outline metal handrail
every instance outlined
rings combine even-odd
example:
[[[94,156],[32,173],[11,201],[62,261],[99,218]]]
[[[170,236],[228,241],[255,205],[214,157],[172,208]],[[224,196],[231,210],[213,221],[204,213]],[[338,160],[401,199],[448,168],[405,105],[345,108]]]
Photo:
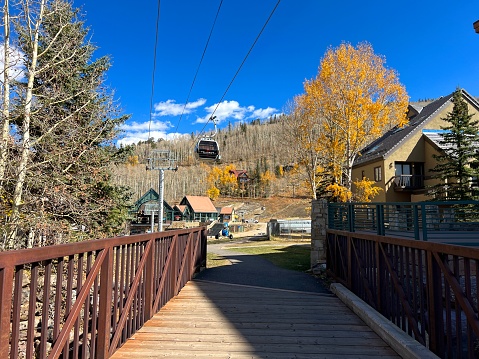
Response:
[[[442,358],[475,358],[479,356],[477,344],[479,340],[479,296],[477,288],[477,282],[479,271],[479,249],[364,233],[357,233],[327,229],[327,267],[330,275],[347,287],[402,330]],[[479,233],[475,233],[479,241]]]
[[[393,177],[393,181],[396,187],[398,187],[408,189],[417,189],[424,188],[424,184],[425,176],[423,175],[399,175]]]
[[[328,229],[345,230],[353,232],[364,231],[382,235],[399,236],[418,240],[431,241],[454,244],[474,244],[474,232],[479,231],[479,201],[426,201],[422,202],[398,202],[376,203],[360,203],[356,202],[344,203],[328,203]]]
[[[108,358],[148,320],[172,298],[177,295],[182,287],[192,278],[193,274],[206,264],[206,226],[196,228],[105,239],[0,253],[0,349],[0,358],[47,358],[71,357]]]

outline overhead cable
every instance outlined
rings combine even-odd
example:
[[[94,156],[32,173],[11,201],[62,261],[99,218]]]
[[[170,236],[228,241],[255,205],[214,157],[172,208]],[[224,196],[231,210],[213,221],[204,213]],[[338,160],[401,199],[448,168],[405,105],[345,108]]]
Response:
[[[227,87],[221,98],[217,104],[214,110],[210,115],[210,117],[200,132],[200,135],[197,136],[197,138],[201,135],[206,127],[206,126],[213,117],[213,116],[224,99],[226,95],[233,83],[247,59],[260,37],[274,13],[279,5],[281,0],[278,0],[276,4],[263,26],[253,43],[243,60],[228,86]]]
[[[181,114],[176,127],[175,132],[179,131],[178,130],[179,125],[181,121],[187,105],[189,103],[189,99],[193,88],[203,60],[210,41],[216,22],[218,18],[223,1],[224,0],[221,0],[217,10],[217,12],[211,29],[206,43],[198,66],[193,80],[186,100]]]
[[[152,121],[153,103],[154,93],[155,83],[155,79],[156,65],[157,53],[158,37],[159,31],[160,9],[161,0],[158,0],[157,4],[157,8],[156,29],[155,33],[154,56],[153,64],[152,79],[152,83],[150,101],[149,125],[148,128],[148,144],[150,139],[151,133],[151,125]]]

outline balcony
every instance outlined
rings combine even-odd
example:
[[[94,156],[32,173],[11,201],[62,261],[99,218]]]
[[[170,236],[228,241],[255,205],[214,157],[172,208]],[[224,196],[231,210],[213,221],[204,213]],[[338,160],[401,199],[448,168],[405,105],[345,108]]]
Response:
[[[407,191],[409,192],[419,190],[424,190],[424,175],[398,175],[400,176],[395,176],[393,181],[394,183],[394,190],[400,192]]]

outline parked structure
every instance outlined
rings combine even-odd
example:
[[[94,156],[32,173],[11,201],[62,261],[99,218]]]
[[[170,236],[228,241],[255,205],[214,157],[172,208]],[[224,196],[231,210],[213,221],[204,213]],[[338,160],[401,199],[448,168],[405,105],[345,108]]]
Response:
[[[365,177],[375,181],[377,186],[383,189],[374,200],[380,202],[413,202],[431,199],[426,193],[426,188],[435,183],[431,176],[430,170],[436,166],[437,161],[433,158],[433,154],[439,154],[442,150],[438,140],[440,128],[449,125],[444,119],[453,110],[452,93],[423,106],[417,105],[410,105],[408,115],[409,123],[405,126],[391,130],[365,148],[357,158],[353,166],[352,176],[353,180]],[[474,119],[479,119],[479,102],[463,89],[462,96],[468,106],[469,114],[474,114]]]
[[[201,196],[186,196],[180,201],[180,206],[182,205],[186,206],[184,213],[184,220],[189,220],[203,222],[217,220],[219,215],[217,210],[211,201],[209,197]]]

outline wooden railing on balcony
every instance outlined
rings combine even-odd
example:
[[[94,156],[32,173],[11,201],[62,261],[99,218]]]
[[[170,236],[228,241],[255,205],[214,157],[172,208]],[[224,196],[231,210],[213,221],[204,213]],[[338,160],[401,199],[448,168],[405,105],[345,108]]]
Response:
[[[0,253],[0,358],[108,358],[168,301],[178,294],[180,290],[206,262],[206,226],[189,229],[97,240],[39,248],[5,252]]]
[[[397,326],[442,358],[479,358],[479,293],[477,289],[479,266],[479,249],[363,233],[334,230],[327,230],[327,266],[329,273]],[[476,238],[479,244],[479,231]]]

